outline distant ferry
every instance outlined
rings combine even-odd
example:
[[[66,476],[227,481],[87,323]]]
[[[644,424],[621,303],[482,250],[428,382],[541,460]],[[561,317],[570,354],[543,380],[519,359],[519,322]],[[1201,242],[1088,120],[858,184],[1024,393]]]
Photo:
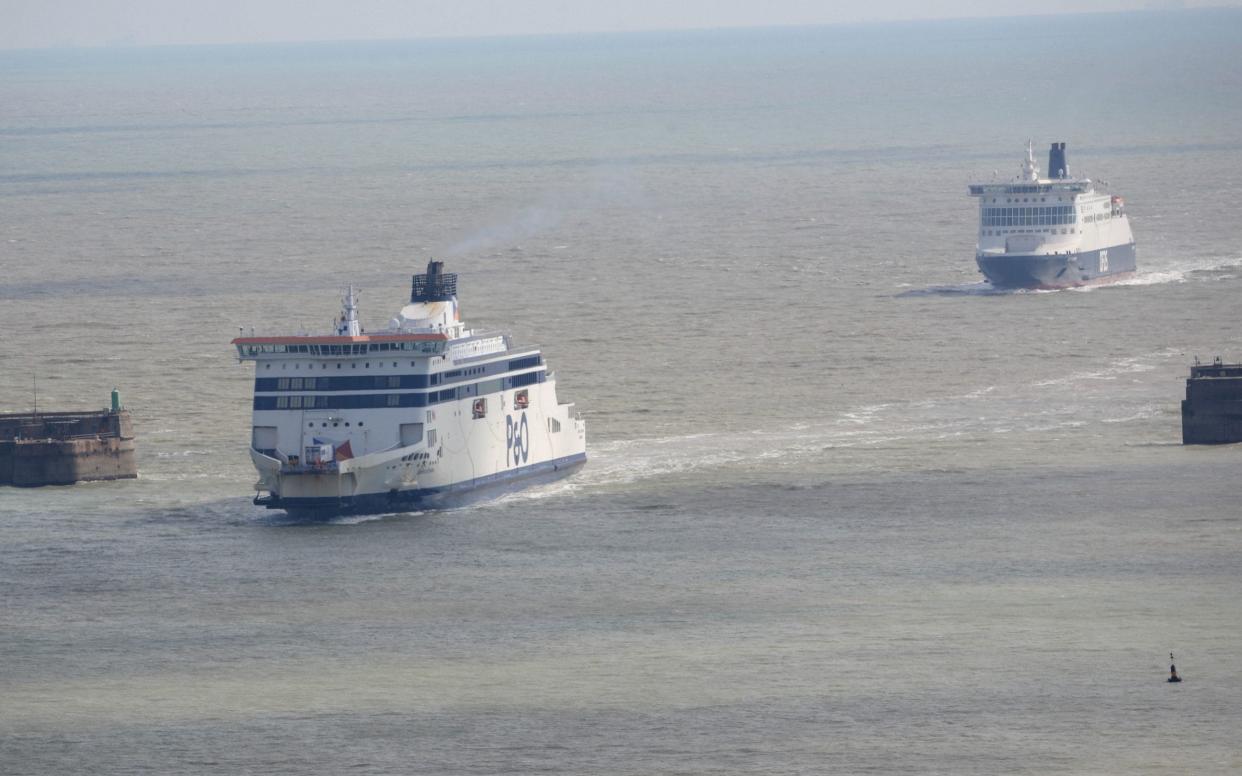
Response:
[[[980,220],[976,258],[980,271],[996,288],[1056,289],[1117,280],[1133,274],[1136,268],[1135,242],[1121,196],[1097,193],[1091,179],[1069,177],[1065,143],[1052,143],[1049,155],[1049,178],[1040,178],[1030,143],[1021,174],[1010,182],[973,184],[969,187],[970,195],[980,198]]]
[[[585,462],[585,424],[570,404],[558,403],[554,378],[537,347],[515,347],[506,334],[474,332],[462,325],[456,292],[457,275],[443,272],[443,262],[431,261],[425,274],[415,275],[410,301],[382,332],[364,333],[359,322],[356,296],[352,287],[345,293],[342,315],[333,334],[235,338],[239,359],[256,362],[250,456],[259,473],[255,504],[299,515],[370,513],[446,505],[451,495],[537,476],[558,477]]]

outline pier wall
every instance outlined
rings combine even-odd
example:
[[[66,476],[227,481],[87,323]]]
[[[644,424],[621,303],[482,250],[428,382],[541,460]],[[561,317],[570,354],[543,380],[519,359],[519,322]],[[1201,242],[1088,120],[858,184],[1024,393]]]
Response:
[[[1197,365],[1193,367],[1186,386],[1186,399],[1181,403],[1183,444],[1225,444],[1242,442],[1242,365],[1217,363],[1210,365]]]
[[[0,485],[31,487],[88,481],[132,478],[137,476],[132,422],[128,410],[116,411],[0,415]]]

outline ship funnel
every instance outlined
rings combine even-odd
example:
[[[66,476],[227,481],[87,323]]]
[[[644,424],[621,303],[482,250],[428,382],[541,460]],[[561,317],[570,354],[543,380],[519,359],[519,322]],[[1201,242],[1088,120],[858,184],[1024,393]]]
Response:
[[[1069,174],[1066,158],[1066,142],[1053,142],[1049,151],[1048,174],[1049,178],[1055,179],[1060,178],[1067,178]]]
[[[440,301],[448,301],[455,297],[457,277],[456,273],[443,273],[443,261],[430,260],[425,274],[414,275],[410,303]]]

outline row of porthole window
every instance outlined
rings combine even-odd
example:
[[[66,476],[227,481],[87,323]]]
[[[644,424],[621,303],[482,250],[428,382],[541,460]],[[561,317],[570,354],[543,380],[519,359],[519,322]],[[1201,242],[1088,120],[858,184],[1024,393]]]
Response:
[[[1029,202],[1034,202],[1037,200],[1033,197],[1028,198],[1024,197],[1022,198],[1014,197],[1010,198],[1008,197],[1004,199],[1006,203]],[[1048,198],[1044,197],[1039,197],[1038,202],[1046,202]],[[993,197],[991,202],[997,203],[999,198]],[[1061,202],[1064,198],[1057,197],[1056,201]]]
[[[274,409],[330,409],[332,403],[327,396],[306,396],[294,395],[292,396],[275,396]],[[401,394],[388,394],[383,396],[388,407],[396,407],[401,406]],[[457,398],[455,391],[451,398]],[[434,391],[432,401],[436,401]],[[378,405],[367,405],[373,407]]]
[[[1007,230],[981,230],[983,235],[988,236],[998,236],[1006,234],[1041,233],[1054,234],[1058,233],[1056,229],[1026,229],[1016,228]],[[1077,232],[1073,229],[1066,230],[1064,228],[1060,230],[1060,234],[1073,234]]]
[[[333,427],[339,427],[340,423],[339,421],[335,421],[332,423]],[[309,422],[307,427],[313,428],[316,424],[313,422]],[[327,422],[321,422],[321,427],[327,428]],[[360,421],[356,424],[360,427],[364,426],[364,422]],[[350,422],[345,421],[343,426],[350,427]]]
[[[369,369],[371,366],[371,362],[364,362],[364,368]],[[320,363],[321,369],[327,370],[327,363]],[[272,367],[272,363],[266,363],[265,368],[270,370]],[[300,369],[300,364],[295,362],[294,366],[295,370]],[[392,367],[397,367],[398,363],[394,361],[390,363]],[[337,362],[336,368],[341,370],[343,365]],[[351,363],[351,368],[357,369],[357,363]],[[281,364],[282,370],[287,369],[288,364]],[[411,361],[409,366],[416,366],[418,362]],[[383,363],[377,363],[376,366],[382,369]],[[313,365],[308,365],[308,370],[313,369]]]

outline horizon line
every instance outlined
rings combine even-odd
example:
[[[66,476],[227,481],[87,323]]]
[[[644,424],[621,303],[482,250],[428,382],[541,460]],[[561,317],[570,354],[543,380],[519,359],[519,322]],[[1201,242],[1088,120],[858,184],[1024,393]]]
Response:
[[[553,32],[521,32],[474,35],[436,34],[413,36],[285,39],[254,41],[225,41],[146,43],[118,41],[93,44],[75,44],[0,47],[0,53],[85,52],[177,48],[213,48],[340,44],[353,43],[404,43],[442,41],[479,41],[577,37],[646,35],[656,33],[711,33],[752,30],[781,30],[858,27],[879,27],[892,25],[929,24],[988,21],[1008,21],[1073,17],[1136,15],[1169,15],[1218,11],[1242,12],[1242,5],[1212,5],[1208,6],[1043,12],[1037,11],[1019,14],[945,17],[919,17],[823,22],[803,24],[728,24],[711,27],[658,27],[616,30],[590,29]]]

